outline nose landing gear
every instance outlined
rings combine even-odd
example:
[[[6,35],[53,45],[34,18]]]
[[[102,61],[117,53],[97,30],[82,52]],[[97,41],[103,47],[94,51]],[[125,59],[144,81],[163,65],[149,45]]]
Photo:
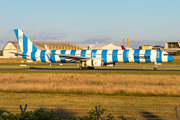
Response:
[[[157,70],[157,66],[158,68],[157,63],[158,62],[155,62],[155,66],[154,66],[153,70]]]
[[[157,70],[158,65],[161,65],[161,63],[155,62],[155,66],[154,66],[153,70]]]

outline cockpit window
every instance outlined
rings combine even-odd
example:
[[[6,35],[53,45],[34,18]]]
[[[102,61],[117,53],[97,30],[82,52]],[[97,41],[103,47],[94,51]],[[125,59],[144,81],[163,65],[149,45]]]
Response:
[[[164,53],[164,56],[168,56],[167,52],[165,55]]]

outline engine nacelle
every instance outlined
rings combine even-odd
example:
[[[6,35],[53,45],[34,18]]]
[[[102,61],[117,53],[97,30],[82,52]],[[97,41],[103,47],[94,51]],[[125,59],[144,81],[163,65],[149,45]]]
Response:
[[[95,67],[99,66],[103,66],[103,59],[99,58],[92,58],[94,59],[90,59],[86,61],[86,65],[89,66],[94,67],[95,65]]]

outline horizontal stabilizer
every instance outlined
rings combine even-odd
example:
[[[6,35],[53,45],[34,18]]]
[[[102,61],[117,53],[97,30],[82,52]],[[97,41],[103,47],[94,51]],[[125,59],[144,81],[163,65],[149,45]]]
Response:
[[[30,56],[28,55],[19,53],[11,52],[9,52],[15,54],[16,56],[20,55],[21,56]]]

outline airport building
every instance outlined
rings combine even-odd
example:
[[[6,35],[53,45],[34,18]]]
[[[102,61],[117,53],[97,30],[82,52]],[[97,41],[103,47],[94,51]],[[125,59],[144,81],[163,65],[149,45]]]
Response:
[[[164,50],[164,47],[159,45],[155,45],[155,47],[154,45],[152,49],[157,50]]]
[[[165,44],[165,48],[159,45],[154,46],[148,45],[142,45],[138,48],[144,50],[151,49],[162,50],[167,52],[171,55],[175,55],[177,51],[180,51],[180,41],[166,41]]]
[[[142,45],[138,48],[144,50],[149,50],[153,48],[153,46],[149,45]]]
[[[166,41],[165,44],[165,49],[175,49],[180,50],[180,41]]]
[[[155,50],[163,50],[165,48],[159,45],[151,46],[153,45],[142,45],[138,48],[144,50],[146,50],[154,49]]]
[[[180,41],[166,41],[165,44],[165,49],[164,50],[170,54],[172,55],[176,55],[174,54],[178,51],[180,51]]]

